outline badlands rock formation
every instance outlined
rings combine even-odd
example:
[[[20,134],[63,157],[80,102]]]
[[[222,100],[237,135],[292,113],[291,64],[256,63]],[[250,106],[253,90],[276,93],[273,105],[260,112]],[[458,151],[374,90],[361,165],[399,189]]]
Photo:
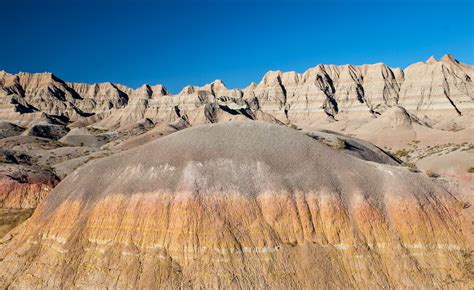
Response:
[[[16,228],[3,239],[0,245],[0,286],[18,288],[95,288],[99,287],[128,288],[188,288],[312,288],[316,285],[322,288],[473,288],[470,244],[461,227],[460,207],[457,199],[442,187],[434,183],[426,176],[410,172],[406,169],[357,159],[323,144],[297,130],[261,122],[227,122],[186,129],[142,146],[88,164],[66,177],[37,209],[29,221]]]
[[[69,287],[182,287],[309,288],[315,285],[326,288],[370,287],[415,288],[473,288],[474,267],[471,256],[474,239],[474,110],[474,68],[446,55],[438,61],[433,57],[400,70],[381,64],[355,66],[318,65],[303,73],[270,71],[259,82],[242,89],[228,89],[220,79],[203,86],[187,86],[174,96],[161,85],[144,85],[136,90],[114,83],[86,84],[65,82],[50,73],[33,74],[0,72],[0,238],[6,234],[0,244],[0,288]],[[208,123],[225,123],[217,125],[196,127]],[[23,223],[37,208],[32,218]]]
[[[23,154],[19,154],[15,151],[0,149],[0,208],[35,208],[42,199],[46,197],[48,193],[52,190],[59,180],[52,171],[33,164],[30,156]]]
[[[19,120],[23,122],[30,122],[39,118],[42,112],[49,115],[59,116],[71,120],[92,115],[92,114],[109,113],[111,109],[124,107],[128,101],[128,95],[117,87],[119,86],[109,83],[87,85],[89,84],[76,84],[66,83],[50,73],[41,73],[37,74],[21,73],[14,75],[1,71],[0,74],[0,87],[1,113],[2,119],[6,119]]]
[[[474,109],[474,85],[472,81],[474,71],[474,67],[460,63],[450,55],[445,55],[438,61],[431,57],[427,62],[416,63],[408,67],[404,70],[404,81],[399,94],[399,104],[412,111],[428,114],[436,114],[437,110],[453,110],[460,115],[465,110]]]
[[[21,135],[0,139],[0,208],[16,209],[29,208],[35,208],[38,204],[54,187],[60,180],[54,166],[67,160],[79,157],[85,154],[93,154],[99,149],[82,146],[69,147],[63,143],[49,139],[31,136]]]
[[[41,118],[53,118],[71,122],[81,122],[88,125],[95,123],[100,127],[113,128],[133,123],[147,118],[154,122],[171,122],[188,115],[195,115],[204,112],[205,116],[204,120],[198,119],[195,123],[216,122],[215,116],[217,109],[244,118],[258,119],[262,112],[269,114],[283,122],[301,122],[320,119],[328,116],[337,120],[345,113],[358,113],[365,116],[378,115],[394,105],[401,105],[411,113],[421,118],[432,118],[435,123],[445,116],[453,117],[473,114],[474,74],[474,66],[460,63],[450,55],[446,55],[438,61],[432,57],[426,61],[411,65],[404,70],[389,67],[381,63],[361,66],[345,65],[318,65],[303,73],[272,71],[268,72],[258,84],[253,83],[244,89],[227,89],[222,81],[218,80],[201,87],[187,85],[178,95],[172,95],[161,85],[150,86],[146,84],[135,90],[122,85],[109,83],[91,84],[66,83],[50,73],[35,74],[21,73],[14,75],[0,71],[0,119],[20,121],[24,124],[36,122]]]

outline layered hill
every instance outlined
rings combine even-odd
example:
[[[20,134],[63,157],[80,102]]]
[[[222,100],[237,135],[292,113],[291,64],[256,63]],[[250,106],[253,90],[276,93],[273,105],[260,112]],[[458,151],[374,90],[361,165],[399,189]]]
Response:
[[[432,57],[426,61],[413,64],[404,69],[392,68],[382,63],[358,66],[348,65],[319,65],[303,73],[274,71],[268,72],[258,84],[253,83],[244,89],[228,89],[219,79],[203,87],[187,86],[178,94],[172,96],[163,85],[150,86],[146,84],[136,90],[114,83],[84,84],[65,82],[50,73],[31,74],[27,73],[11,74],[0,71],[0,119],[20,121],[24,124],[41,121],[52,122],[69,122],[78,121],[89,125],[95,123],[101,127],[111,128],[130,124],[147,118],[155,122],[162,121],[170,122],[175,121],[185,115],[199,115],[200,110],[204,116],[195,123],[214,122],[219,111],[243,118],[259,119],[261,113],[269,114],[283,122],[295,122],[320,119],[327,116],[336,119],[343,113],[357,113],[377,116],[393,105],[401,105],[411,113],[421,117],[427,116],[437,123],[443,118],[471,114],[474,108],[473,96],[474,92],[474,67],[459,62],[450,55],[446,55],[438,61]]]
[[[82,288],[98,287],[127,288],[184,288],[188,287],[207,288],[311,288],[315,285],[324,288],[472,288],[472,262],[469,254],[471,245],[463,231],[458,200],[446,190],[426,177],[403,168],[361,160],[325,145],[297,130],[261,122],[228,122],[185,129],[144,145],[88,164],[66,177],[40,205],[29,221],[8,234],[0,244],[0,283],[1,287]]]

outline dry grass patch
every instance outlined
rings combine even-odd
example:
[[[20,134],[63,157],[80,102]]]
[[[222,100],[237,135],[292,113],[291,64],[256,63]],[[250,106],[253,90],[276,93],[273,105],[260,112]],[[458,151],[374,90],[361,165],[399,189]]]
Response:
[[[346,141],[343,139],[338,137],[335,144],[334,143],[333,148],[338,149],[346,149],[348,147]]]
[[[405,149],[401,149],[397,151],[396,150],[395,155],[396,155],[401,158],[404,157],[408,157],[410,152],[411,151],[409,151]]]
[[[408,168],[409,171],[414,172],[419,172],[418,168],[417,168],[416,164],[410,162],[406,162],[402,164],[404,165],[404,166]]]
[[[439,177],[439,175],[433,171],[431,170],[426,170],[425,173],[428,177],[435,178]]]

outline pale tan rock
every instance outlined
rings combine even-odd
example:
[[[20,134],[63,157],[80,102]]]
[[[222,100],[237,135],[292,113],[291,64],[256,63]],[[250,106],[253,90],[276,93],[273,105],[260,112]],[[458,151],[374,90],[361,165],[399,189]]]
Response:
[[[305,72],[300,79],[300,83],[293,96],[287,99],[287,103],[285,107],[287,111],[286,114],[290,120],[301,118],[307,118],[310,114],[326,112],[329,115],[334,116],[337,112],[337,106],[334,97],[335,90],[330,78],[326,70],[326,67],[322,65],[318,65],[318,66]]]
[[[441,122],[458,114],[470,114],[473,110],[473,82],[474,70],[473,66],[460,63],[449,54],[438,60],[431,56],[427,61],[411,65],[406,69],[390,68],[383,64],[364,65],[355,67],[351,65],[319,65],[301,74],[294,72],[271,71],[265,74],[260,83],[250,85],[243,90],[226,88],[223,82],[218,80],[203,86],[186,86],[179,94],[170,95],[163,86],[149,87],[151,94],[132,89],[122,85],[109,83],[93,84],[66,83],[50,73],[36,74],[20,73],[14,76],[3,71],[0,75],[0,118],[7,120],[21,120],[22,124],[28,124],[36,120],[41,112],[51,115],[66,116],[71,122],[85,119],[101,121],[99,126],[108,127],[124,126],[145,118],[155,121],[173,122],[201,106],[215,103],[220,99],[244,99],[254,112],[261,111],[285,122],[301,122],[321,120],[329,116],[337,121],[347,112],[354,112],[367,115],[380,114],[392,106],[397,105],[402,106],[419,117],[433,119],[433,123]]]
[[[370,109],[375,112],[380,113],[384,111],[389,107],[397,105],[398,101],[398,95],[400,88],[394,72],[384,64],[379,63],[372,65],[366,65],[358,67],[362,77],[363,81],[364,95],[364,99]]]
[[[420,62],[407,67],[404,71],[404,81],[400,89],[399,100],[399,104],[408,110],[418,115],[435,115],[439,113],[448,112],[451,118],[462,114],[464,110],[471,111],[474,107],[474,85],[471,80],[472,70],[472,66],[461,65],[449,55],[445,55],[439,62],[432,58],[426,62]]]
[[[282,74],[280,71],[270,71],[265,74],[260,83],[252,88],[248,87],[244,92],[244,98],[251,99],[256,98],[258,101],[259,107],[262,111],[267,112],[276,116],[284,114],[284,109],[286,101],[286,93],[283,86],[281,78]]]

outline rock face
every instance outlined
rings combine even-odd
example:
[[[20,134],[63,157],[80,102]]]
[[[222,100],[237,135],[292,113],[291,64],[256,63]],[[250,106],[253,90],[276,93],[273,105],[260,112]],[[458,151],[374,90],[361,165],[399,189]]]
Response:
[[[78,288],[101,287],[126,288],[178,287],[227,288],[311,288],[317,285],[322,288],[444,288],[471,288],[469,249],[459,225],[459,205],[451,194],[422,175],[410,172],[406,169],[360,160],[333,149],[296,130],[258,122],[233,122],[201,126],[183,130],[145,145],[91,163],[67,176],[41,204],[27,223],[15,229],[0,245],[0,283],[2,287]]]
[[[95,84],[90,85],[86,84],[79,84],[67,83],[61,80],[51,73],[40,73],[34,74],[24,73],[20,73],[16,75],[9,74],[4,72],[0,77],[0,97],[2,108],[0,117],[3,119],[29,120],[26,115],[41,112],[51,115],[60,116],[69,120],[76,120],[77,118],[89,116],[97,113],[108,112],[113,109],[123,107],[127,104],[128,98],[127,94],[111,83]]]
[[[187,86],[178,94],[172,95],[161,85],[150,86],[146,85],[134,90],[122,85],[109,83],[94,84],[66,83],[50,73],[35,74],[21,73],[14,75],[4,72],[0,72],[0,119],[11,120],[20,120],[26,124],[39,120],[41,113],[70,121],[96,123],[102,127],[112,128],[131,124],[147,118],[155,122],[174,122],[186,115],[198,114],[193,111],[212,110],[224,104],[244,108],[251,115],[258,115],[262,112],[269,114],[283,122],[294,122],[314,117],[319,118],[328,116],[336,119],[340,113],[358,113],[377,116],[394,105],[404,106],[409,112],[421,117],[426,116],[436,119],[440,116],[471,114],[474,110],[474,67],[459,62],[450,55],[446,55],[438,61],[432,57],[425,62],[415,63],[404,70],[389,67],[382,63],[358,66],[348,65],[318,65],[302,73],[273,71],[267,72],[258,84],[253,83],[244,89],[228,89],[221,80],[217,80],[201,87]],[[206,122],[211,123],[215,121],[210,117]]]
[[[31,157],[27,155],[18,153],[14,151],[0,149],[0,208],[5,209],[35,208],[41,200],[43,200],[59,181],[55,174],[48,170],[34,165],[30,161]]]
[[[425,114],[436,114],[438,110],[447,110],[461,115],[463,111],[474,109],[474,83],[472,82],[474,67],[462,64],[456,60],[450,55],[445,55],[439,62],[432,58],[425,62],[420,62],[407,67],[404,71],[405,78],[400,90],[400,97],[399,104],[403,106],[407,109],[416,113],[421,112]]]

